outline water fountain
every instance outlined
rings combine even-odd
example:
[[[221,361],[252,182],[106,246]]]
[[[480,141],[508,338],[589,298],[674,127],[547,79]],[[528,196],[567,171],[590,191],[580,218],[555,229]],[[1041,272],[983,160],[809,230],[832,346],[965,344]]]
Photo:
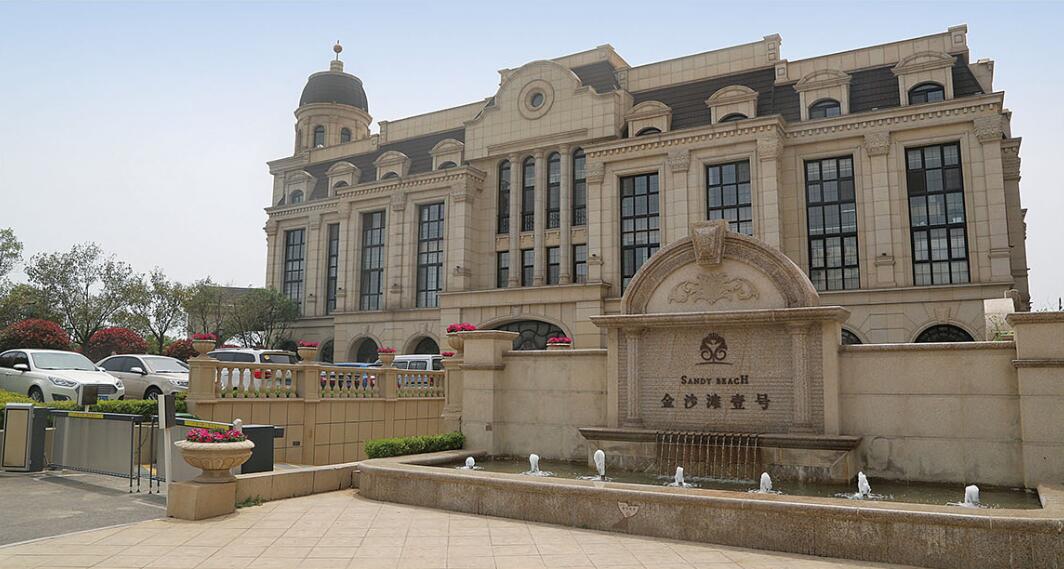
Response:
[[[969,485],[965,487],[964,507],[973,507],[977,508],[981,506],[978,486],[974,485]]]
[[[548,471],[541,471],[539,467],[540,458],[538,454],[533,453],[529,455],[529,460],[530,470],[524,473],[525,475],[548,477],[553,476],[553,473]]]
[[[596,469],[599,479],[604,480],[605,478],[605,453],[600,448],[594,452],[593,458]]]
[[[684,478],[684,468],[677,465],[674,476],[674,481],[667,486],[681,487],[679,488],[689,487],[692,485],[685,483]]]
[[[770,476],[767,472],[763,472],[760,477],[760,482],[759,493],[768,493],[772,492],[772,481]]]
[[[465,468],[471,470],[475,468],[475,461],[473,457],[467,457],[465,461]]]
[[[863,472],[858,472],[858,492],[857,496],[862,499],[870,497],[871,493],[871,488],[866,476]]]

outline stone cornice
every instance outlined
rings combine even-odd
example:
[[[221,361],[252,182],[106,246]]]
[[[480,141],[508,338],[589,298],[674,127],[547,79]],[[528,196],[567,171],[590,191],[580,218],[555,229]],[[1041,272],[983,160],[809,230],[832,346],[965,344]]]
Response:
[[[844,308],[836,306],[794,308],[677,313],[602,315],[588,317],[599,328],[623,328],[634,327],[653,328],[686,327],[705,324],[722,325],[730,324],[739,325],[747,325],[755,323],[783,323],[795,321],[833,321],[844,322],[851,313]]]
[[[560,145],[564,143],[577,143],[588,137],[588,130],[584,128],[570,131],[529,138],[488,146],[486,157],[508,155],[515,153],[523,156],[528,154],[530,150]]]

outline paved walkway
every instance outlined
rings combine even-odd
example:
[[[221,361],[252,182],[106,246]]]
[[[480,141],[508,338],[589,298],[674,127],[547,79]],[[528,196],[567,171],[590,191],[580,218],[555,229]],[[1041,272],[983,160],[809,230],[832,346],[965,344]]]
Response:
[[[456,513],[366,500],[350,490],[274,502],[239,510],[235,515],[196,523],[162,518],[116,528],[101,529],[0,548],[0,568],[42,568],[61,567],[210,569],[251,568],[477,569],[606,568],[649,569],[786,569],[899,568],[891,565],[844,561],[640,537]]]

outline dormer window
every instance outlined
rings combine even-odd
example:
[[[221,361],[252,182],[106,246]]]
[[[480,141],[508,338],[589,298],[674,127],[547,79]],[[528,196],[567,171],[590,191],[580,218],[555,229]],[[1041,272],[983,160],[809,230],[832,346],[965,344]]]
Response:
[[[291,193],[289,197],[289,203],[295,205],[293,204],[298,204],[303,203],[304,199],[304,195],[302,191],[296,190]]]
[[[381,177],[382,180],[392,179],[396,179],[400,177],[398,173],[391,171],[392,172],[388,172]]]
[[[722,118],[717,122],[723,123],[728,122],[732,122],[740,120],[747,119],[748,117],[741,113],[731,113]]]
[[[945,90],[943,86],[937,83],[928,82],[922,83],[912,88],[909,92],[909,104],[916,104],[945,101]]]
[[[839,101],[832,99],[823,99],[810,106],[809,111],[809,118],[814,119],[841,116],[842,112]]]
[[[659,134],[661,133],[661,130],[655,127],[650,127],[640,130],[635,136],[643,136]]]
[[[452,161],[445,161],[439,165],[438,169],[441,170],[449,169],[457,167],[456,163]]]
[[[321,148],[325,146],[325,127],[320,125],[314,127],[313,134],[313,148]]]
[[[342,128],[340,134],[340,142],[341,144],[350,142],[352,137],[351,138],[351,133],[350,129],[346,128]]]

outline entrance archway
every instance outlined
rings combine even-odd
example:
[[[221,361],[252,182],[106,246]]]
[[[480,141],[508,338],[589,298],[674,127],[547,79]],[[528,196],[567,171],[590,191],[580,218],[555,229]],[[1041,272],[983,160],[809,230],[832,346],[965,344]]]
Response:
[[[436,341],[430,337],[427,336],[420,339],[415,345],[411,353],[414,354],[422,354],[435,355],[440,353],[440,348]]]

